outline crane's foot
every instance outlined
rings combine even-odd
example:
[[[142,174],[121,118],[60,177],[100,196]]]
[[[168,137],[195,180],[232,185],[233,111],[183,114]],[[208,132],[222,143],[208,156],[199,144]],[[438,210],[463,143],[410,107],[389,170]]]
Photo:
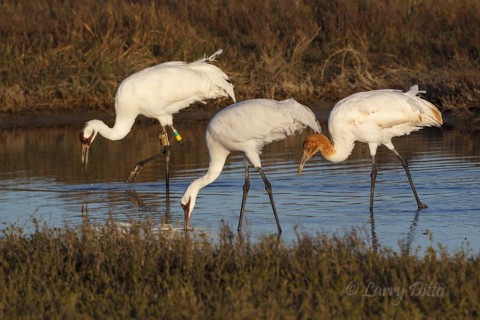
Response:
[[[418,210],[420,210],[428,208],[428,206],[426,204],[420,203],[418,205]]]
[[[136,177],[140,172],[143,168],[143,165],[137,163],[134,168],[131,172],[129,176],[125,181],[125,183],[131,183],[135,181]]]

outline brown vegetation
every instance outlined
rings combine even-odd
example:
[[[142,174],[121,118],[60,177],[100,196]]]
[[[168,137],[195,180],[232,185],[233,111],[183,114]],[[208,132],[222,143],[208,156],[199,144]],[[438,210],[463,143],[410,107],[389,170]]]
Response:
[[[87,218],[81,230],[68,229],[51,229],[37,225],[34,234],[24,235],[20,229],[12,227],[5,230],[0,238],[0,318],[5,319],[39,318],[44,319],[250,319],[280,319],[381,318],[419,319],[424,318],[477,318],[480,311],[479,256],[468,256],[464,250],[450,255],[442,249],[429,248],[423,257],[398,255],[386,249],[376,252],[354,232],[341,237],[321,235],[314,237],[299,234],[295,243],[287,244],[270,237],[253,242],[240,238],[225,227],[217,240],[158,234],[151,223],[140,224],[135,223],[129,228],[120,228],[111,223],[103,227],[90,226]]]
[[[416,83],[427,90],[427,97],[444,111],[470,120],[479,113],[480,89],[480,3],[476,0],[350,1],[272,1],[204,1],[200,0],[150,1],[95,0],[77,1],[19,1],[7,0],[0,3],[0,74],[0,112],[16,113],[36,111],[113,110],[114,95],[119,82],[131,73],[151,65],[171,60],[193,61],[220,48],[225,50],[218,63],[232,78],[238,99],[259,97],[282,98],[292,96],[314,107],[321,101],[333,101],[356,91],[389,87],[405,89]],[[225,100],[209,104],[217,109],[224,105]]]

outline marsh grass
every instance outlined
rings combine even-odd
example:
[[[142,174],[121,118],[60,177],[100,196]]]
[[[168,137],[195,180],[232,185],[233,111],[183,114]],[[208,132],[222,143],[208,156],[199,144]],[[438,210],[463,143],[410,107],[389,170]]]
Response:
[[[398,255],[388,249],[373,250],[355,231],[340,237],[323,235],[311,236],[299,234],[295,242],[287,244],[273,237],[266,237],[253,241],[248,237],[239,237],[226,226],[215,240],[181,234],[177,236],[156,232],[153,224],[148,222],[139,223],[133,222],[129,228],[120,228],[111,222],[103,226],[93,226],[86,219],[81,228],[52,229],[36,223],[36,230],[28,235],[16,227],[6,228],[0,240],[0,318],[5,319],[40,318],[49,319],[123,319],[131,318],[150,319],[248,319],[409,318],[474,318],[479,316],[479,256],[460,251],[450,255],[441,248],[429,248],[424,256]],[[434,290],[412,288],[417,283],[438,288]],[[387,291],[397,288],[406,291],[401,296]],[[359,291],[352,291],[352,282],[359,283]],[[374,290],[372,284],[383,291]]]
[[[159,2],[111,0],[60,1],[56,0],[20,1],[7,0],[0,3],[0,111],[10,113],[38,111],[107,110],[113,112],[114,93],[120,81],[137,70],[169,60],[193,61],[222,47],[225,51],[217,63],[232,77],[238,99],[261,97],[281,99],[292,96],[314,107],[320,101],[333,101],[357,91],[390,87],[404,90],[416,82],[428,92],[427,97],[447,112],[471,120],[478,111],[480,72],[480,4],[477,0],[372,1],[368,0],[312,1],[265,0],[225,1],[181,0]],[[221,108],[226,102],[222,100],[208,104],[213,108]]]

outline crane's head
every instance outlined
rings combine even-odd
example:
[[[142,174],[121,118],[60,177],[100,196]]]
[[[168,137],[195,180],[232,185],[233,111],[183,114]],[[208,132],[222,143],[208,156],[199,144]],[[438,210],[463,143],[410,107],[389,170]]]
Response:
[[[197,180],[196,180],[190,184],[182,197],[181,202],[181,207],[183,208],[184,212],[184,218],[185,230],[188,230],[189,226],[190,219],[193,209],[195,205],[196,199],[199,191],[199,187],[197,185]]]
[[[82,166],[85,170],[87,169],[89,148],[96,136],[98,131],[94,129],[95,125],[95,123],[96,122],[90,121],[85,124],[85,128],[81,131],[79,135],[80,141],[82,145]]]
[[[326,136],[320,133],[321,134],[312,134],[306,137],[303,144],[303,155],[299,165],[298,171],[298,175],[300,175],[306,162],[318,152],[320,151],[323,155],[331,145],[330,142]]]

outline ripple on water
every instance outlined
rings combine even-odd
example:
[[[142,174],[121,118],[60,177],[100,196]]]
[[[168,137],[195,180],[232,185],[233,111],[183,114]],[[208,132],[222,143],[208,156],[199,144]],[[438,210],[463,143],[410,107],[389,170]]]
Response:
[[[349,159],[340,163],[329,163],[317,155],[308,162],[301,176],[296,176],[304,134],[267,146],[262,156],[262,165],[273,187],[274,196],[283,230],[283,238],[288,242],[296,239],[296,230],[314,235],[319,232],[340,233],[359,227],[367,237],[375,236],[380,244],[397,250],[406,246],[412,250],[438,243],[451,248],[459,247],[468,242],[477,252],[480,247],[480,215],[478,215],[480,166],[479,138],[454,131],[423,130],[407,137],[398,138],[395,142],[396,149],[409,160],[411,173],[421,199],[430,207],[418,213],[404,170],[395,155],[385,148],[378,148],[378,169],[373,220],[369,212],[370,178],[371,165],[368,148],[365,144],[358,143]],[[79,146],[70,142],[77,134],[77,128],[39,128],[17,132],[0,132],[4,141],[13,141],[9,135],[25,134],[25,139],[17,140],[19,145],[9,146],[0,161],[0,218],[3,225],[26,224],[32,215],[58,227],[81,224],[85,212],[94,222],[103,223],[109,218],[121,224],[128,224],[131,219],[153,219],[162,228],[181,229],[183,222],[183,212],[179,204],[181,196],[190,182],[206,173],[208,169],[208,155],[203,138],[175,150],[171,158],[170,204],[165,198],[164,165],[163,159],[147,165],[139,175],[136,183],[125,185],[123,181],[137,161],[158,151],[157,127],[141,126],[121,142],[111,142],[101,139],[92,146],[88,178],[80,169]],[[220,177],[212,184],[201,190],[192,216],[191,225],[195,230],[214,236],[219,232],[222,220],[236,229],[242,196],[244,177],[243,156],[235,153],[230,156]],[[254,168],[250,168],[251,186],[245,212],[245,228],[254,236],[276,233],[276,226],[268,196],[265,191],[262,179]],[[192,137],[202,137],[207,122],[178,123],[177,129],[183,132],[192,132]],[[28,141],[36,141],[39,150],[32,150]],[[40,150],[43,156],[34,158],[27,155]]]

